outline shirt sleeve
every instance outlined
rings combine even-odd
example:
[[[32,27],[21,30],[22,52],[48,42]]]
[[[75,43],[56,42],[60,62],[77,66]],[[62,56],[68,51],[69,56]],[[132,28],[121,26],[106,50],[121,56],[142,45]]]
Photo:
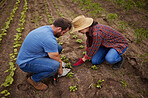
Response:
[[[88,47],[87,51],[87,55],[90,57],[94,56],[99,48],[101,44],[102,40],[102,38],[99,34],[99,33],[94,32],[93,37],[93,39],[91,47]],[[100,30],[99,32],[101,32]]]
[[[43,45],[44,51],[48,53],[49,52],[58,52],[58,48],[57,41],[54,39],[46,39],[43,43]]]

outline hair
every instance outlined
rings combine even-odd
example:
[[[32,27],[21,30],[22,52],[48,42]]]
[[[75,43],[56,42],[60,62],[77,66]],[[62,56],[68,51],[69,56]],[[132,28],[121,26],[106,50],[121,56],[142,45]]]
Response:
[[[95,21],[94,20],[90,27],[92,27],[96,25],[97,24],[99,23]]]
[[[70,21],[64,18],[59,18],[55,20],[53,24],[55,27],[61,27],[63,29],[61,30],[66,30],[68,27],[70,31],[70,28],[71,30],[72,25]]]

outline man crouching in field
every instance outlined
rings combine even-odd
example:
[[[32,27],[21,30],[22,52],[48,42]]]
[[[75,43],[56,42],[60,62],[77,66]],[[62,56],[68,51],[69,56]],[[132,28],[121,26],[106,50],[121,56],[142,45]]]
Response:
[[[19,65],[20,69],[24,71],[24,72],[33,73],[34,73],[32,76],[27,79],[27,81],[37,89],[40,90],[45,90],[49,87],[48,86],[40,81],[44,78],[46,78],[55,75],[58,71],[58,74],[62,74],[63,72],[62,66],[62,62],[59,55],[60,54],[62,50],[62,46],[58,44],[57,43],[56,37],[58,38],[71,29],[71,22],[68,20],[64,18],[60,18],[56,20],[55,20],[53,24],[52,25],[42,26],[30,32],[25,39],[20,49],[19,53],[17,57],[17,64]]]

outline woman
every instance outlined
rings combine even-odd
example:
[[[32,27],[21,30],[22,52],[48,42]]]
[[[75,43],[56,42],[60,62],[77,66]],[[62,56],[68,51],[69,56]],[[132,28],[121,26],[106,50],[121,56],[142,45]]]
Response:
[[[120,68],[123,63],[123,59],[122,54],[126,51],[128,44],[126,40],[122,35],[121,33],[108,26],[100,24],[97,22],[93,21],[93,19],[91,18],[86,17],[83,15],[81,15],[77,17],[72,21],[73,28],[72,32],[73,32],[77,31],[81,33],[86,34],[87,38],[86,45],[87,43],[86,52],[86,53],[84,57],[79,59],[74,65],[73,63],[73,67],[75,67],[79,66],[84,63],[87,59],[91,59],[92,63],[93,64],[98,65],[96,64],[101,64],[105,59],[108,63],[113,64],[113,69],[117,69]]]

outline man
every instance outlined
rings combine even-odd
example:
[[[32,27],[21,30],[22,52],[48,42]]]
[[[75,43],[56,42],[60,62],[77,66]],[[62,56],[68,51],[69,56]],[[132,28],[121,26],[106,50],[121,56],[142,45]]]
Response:
[[[73,32],[77,31],[81,33],[86,34],[87,38],[86,45],[87,43],[86,52],[86,53],[84,57],[79,59],[74,65],[73,63],[73,67],[75,67],[79,66],[84,63],[87,59],[91,59],[93,65],[94,64],[101,64],[105,59],[108,63],[113,64],[113,69],[117,69],[120,68],[123,62],[123,59],[122,54],[126,51],[128,44],[126,40],[122,35],[122,34],[117,31],[114,29],[108,26],[100,24],[97,22],[93,21],[93,19],[92,18],[88,18],[82,15],[77,17],[72,21],[73,28],[72,32]]]
[[[34,74],[26,80],[38,90],[45,90],[49,87],[47,85],[41,82],[42,79],[48,77],[55,75],[58,71],[58,74],[62,74],[63,72],[62,66],[62,62],[59,55],[60,54],[62,50],[62,46],[58,44],[57,43],[56,36],[57,38],[61,36],[71,29],[71,22],[68,20],[64,18],[57,18],[52,25],[42,26],[30,32],[25,39],[20,49],[19,53],[17,57],[17,64],[19,65],[20,69],[24,71],[24,72],[33,73],[35,73]]]

